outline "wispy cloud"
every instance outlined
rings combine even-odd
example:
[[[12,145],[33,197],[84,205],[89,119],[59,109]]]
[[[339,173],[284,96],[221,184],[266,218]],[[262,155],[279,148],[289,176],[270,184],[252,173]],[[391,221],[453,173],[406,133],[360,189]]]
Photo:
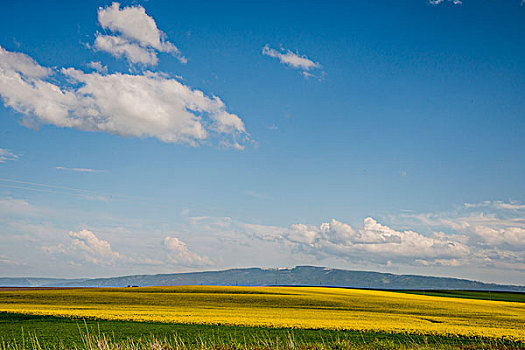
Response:
[[[13,179],[4,178],[0,178],[0,184],[4,183],[18,185],[25,188],[45,191],[49,191],[53,193],[68,193],[72,193],[91,194],[96,195],[100,194],[99,192],[65,186],[51,185]]]
[[[18,155],[14,153],[9,150],[0,148],[0,163],[4,163],[8,161],[13,161],[19,159],[19,155]]]
[[[100,62],[96,61],[93,61],[89,63],[88,66],[89,67],[93,69],[102,74],[106,74],[108,72],[108,68]]]
[[[244,191],[243,194],[250,197],[257,199],[265,200],[269,200],[272,199],[271,197],[263,193],[261,193],[254,191]]]
[[[97,201],[108,202],[112,199],[110,197],[102,195],[85,195],[82,197],[88,200]]]
[[[25,263],[15,260],[3,255],[0,255],[0,266],[2,265],[10,267],[15,266],[28,266]]]
[[[125,57],[130,63],[139,63],[145,65],[156,65],[158,61],[157,52],[171,53],[182,63],[186,63],[187,59],[181,54],[178,48],[166,39],[166,35],[159,30],[154,19],[148,15],[143,7],[139,5],[127,7],[120,9],[120,4],[115,2],[110,6],[98,8],[98,19],[99,23],[103,29],[113,32],[113,35],[105,35],[97,33],[94,45],[96,49],[108,52],[116,57]]]
[[[75,172],[90,173],[96,173],[105,172],[105,170],[94,169],[88,168],[71,168],[59,166],[55,167],[56,170],[69,171]]]
[[[428,0],[428,2],[432,5],[438,5],[447,1],[455,5],[461,5],[464,3],[460,0]]]
[[[484,202],[476,203],[466,203],[464,204],[465,208],[485,208],[515,210],[525,210],[525,204],[513,201],[509,202],[499,201],[482,201]]]
[[[312,77],[319,78],[319,76],[311,73],[311,71],[322,68],[320,64],[312,60],[305,55],[302,55],[283,48],[279,50],[274,49],[269,47],[267,44],[262,50],[262,54],[273,58],[277,58],[281,63],[302,71],[301,74],[306,78]]]
[[[57,194],[75,197],[92,201],[101,201],[108,202],[113,199],[126,199],[135,201],[137,198],[113,194],[102,193],[95,191],[69,187],[36,183],[11,179],[0,178],[0,187],[27,191]]]

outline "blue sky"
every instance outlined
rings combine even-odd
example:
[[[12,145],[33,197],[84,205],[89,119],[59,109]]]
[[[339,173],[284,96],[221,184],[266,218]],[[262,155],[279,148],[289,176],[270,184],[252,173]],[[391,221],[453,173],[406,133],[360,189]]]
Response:
[[[277,2],[153,1],[131,2],[35,2],[2,1],[0,15],[0,239],[0,275],[67,277],[174,272],[249,266],[280,267],[307,264],[346,268],[461,277],[525,285],[525,154],[525,63],[525,7],[517,0],[411,1]]]

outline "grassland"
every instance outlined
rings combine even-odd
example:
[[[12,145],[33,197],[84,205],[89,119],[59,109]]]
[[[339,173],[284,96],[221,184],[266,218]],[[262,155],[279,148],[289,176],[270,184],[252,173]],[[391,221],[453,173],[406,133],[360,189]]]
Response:
[[[520,302],[525,303],[525,293],[517,292],[489,291],[476,291],[454,290],[401,290],[397,292],[412,294],[446,297],[471,299],[486,300],[499,301]]]
[[[182,350],[201,349],[247,349],[259,350],[278,349],[320,349],[448,349],[522,349],[525,345],[519,342],[486,338],[427,336],[412,334],[395,334],[380,332],[294,329],[203,325],[158,323],[152,322],[78,320],[52,316],[40,316],[4,313],[0,313],[0,350],[77,349],[120,349],[124,350],[147,349],[178,349]]]
[[[164,287],[4,291],[0,291],[0,311],[38,315],[48,315],[105,320],[119,320],[166,323],[307,329],[349,330],[441,336],[485,337],[521,341],[525,341],[525,303],[456,298],[389,292],[332,288],[266,287],[219,287],[195,286],[191,287]]]

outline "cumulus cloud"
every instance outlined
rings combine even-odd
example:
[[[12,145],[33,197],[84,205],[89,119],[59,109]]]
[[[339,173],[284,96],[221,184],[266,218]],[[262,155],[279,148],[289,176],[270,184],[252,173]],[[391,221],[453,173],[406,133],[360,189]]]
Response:
[[[118,36],[102,35],[98,34],[95,41],[95,46],[97,49],[111,53],[115,57],[119,58],[123,56],[132,63],[141,63],[145,65],[156,65],[158,62],[158,58],[155,52],[151,50],[145,49],[136,44],[128,42],[129,41]]]
[[[455,233],[457,237],[470,247],[473,254],[472,258],[484,265],[501,266],[522,266],[525,262],[525,205],[519,202],[486,201],[479,203],[468,203],[455,211],[440,213],[406,214],[397,218],[398,221],[404,221],[407,225],[428,227],[434,230],[447,231]]]
[[[82,256],[85,260],[95,264],[107,264],[113,262],[121,257],[119,253],[112,250],[110,243],[99,238],[92,232],[88,230],[82,230],[77,232],[70,231],[68,236],[72,239],[71,247],[67,248],[70,253],[74,253]]]
[[[423,261],[429,264],[434,261],[442,262],[454,259],[460,259],[466,257],[470,252],[469,248],[460,242],[454,240],[450,237],[439,235],[426,236],[413,231],[397,231],[387,226],[381,224],[369,216],[364,221],[363,229],[357,230],[347,224],[334,220],[324,223],[319,226],[296,224],[291,225],[283,234],[283,238],[295,244],[297,249],[301,251],[323,257],[336,256],[347,261],[377,263],[398,262],[408,264],[412,264],[417,261]]]
[[[140,5],[121,8],[119,3],[114,2],[111,6],[98,8],[98,19],[99,23],[103,29],[111,31],[114,35],[105,35],[97,32],[95,43],[95,48],[109,53],[116,57],[124,57],[132,63],[140,63],[146,65],[156,65],[158,60],[157,56],[157,52],[171,53],[182,63],[188,62],[181,54],[177,47],[167,40],[165,34],[159,30],[153,18],[146,14],[145,9]]]
[[[188,87],[178,80],[159,73],[147,72],[140,74],[102,74],[97,72],[87,73],[73,68],[61,69],[60,73],[71,82],[71,86],[60,86],[49,81],[52,71],[41,66],[28,56],[20,53],[10,53],[0,48],[0,93],[5,105],[25,115],[25,125],[46,124],[89,131],[99,131],[127,137],[153,137],[165,142],[185,143],[194,146],[207,142],[211,136],[220,138],[220,145],[242,149],[242,143],[248,139],[243,121],[236,115],[228,112],[223,101],[215,96],[208,97],[201,91]]]
[[[51,73],[51,69],[40,66],[40,65],[30,57],[22,53],[10,52],[1,47],[0,48],[0,73],[7,74],[10,72],[18,73],[26,77],[31,78],[43,78],[47,76]]]
[[[391,219],[394,224],[411,228],[402,230],[383,224],[371,217],[365,218],[361,227],[356,227],[334,219],[317,225],[299,223],[284,227],[244,223],[231,218],[195,217],[190,218],[192,232],[210,232],[240,244],[246,240],[268,244],[289,258],[299,256],[316,261],[334,261],[333,259],[363,266],[384,265],[450,267],[466,266],[475,267],[488,267],[499,269],[525,270],[525,208],[519,202],[486,202],[474,205],[476,211],[466,213],[418,214],[398,216]],[[481,206],[486,212],[478,212]]]
[[[305,78],[312,77],[317,77],[317,76],[309,72],[313,70],[321,68],[320,64],[310,59],[305,55],[301,55],[290,50],[282,49],[282,47],[280,51],[269,47],[267,44],[262,50],[262,54],[273,58],[277,58],[281,63],[302,71],[301,73]]]
[[[186,244],[182,241],[175,237],[166,236],[164,239],[164,245],[168,253],[168,257],[171,262],[178,265],[189,266],[202,266],[211,265],[212,263],[207,257],[201,256],[194,252],[189,250]]]
[[[240,222],[231,218],[193,217],[191,221],[193,230],[200,232],[212,232],[239,242],[243,242],[242,237],[251,241],[258,241],[265,244],[272,243],[273,247],[287,256],[296,256],[298,252],[303,257],[313,258],[319,261],[336,259],[351,263],[358,263],[362,265],[384,265],[394,263],[405,265],[423,265],[454,266],[460,261],[464,262],[468,260],[471,253],[470,247],[463,242],[460,237],[437,232],[426,235],[411,230],[399,231],[379,223],[371,217],[365,219],[362,228],[358,229],[334,219],[319,225],[295,224],[285,227],[252,224]]]
[[[56,223],[72,216],[70,211],[35,206],[25,200],[0,197],[0,220],[1,224],[0,247],[9,247],[9,256],[23,256],[32,248],[27,260],[33,266],[46,265],[48,270],[71,263],[93,275],[99,275],[98,266],[110,265],[125,274],[141,269],[144,273],[172,271],[173,266],[188,270],[211,265],[221,268],[254,266],[287,266],[305,264],[336,266],[344,268],[384,268],[388,266],[404,273],[434,273],[438,271],[451,275],[474,276],[473,271],[479,271],[476,278],[513,283],[513,279],[525,277],[525,210],[520,202],[486,202],[475,204],[471,207],[461,206],[454,212],[427,214],[405,214],[384,219],[386,223],[371,217],[364,218],[362,225],[352,225],[335,219],[315,224],[298,223],[287,226],[274,226],[242,222],[229,217],[185,217],[181,223],[171,223],[174,234],[166,234],[165,228],[156,228],[144,223],[129,224],[134,221],[126,218],[103,218],[103,214],[75,212],[74,216],[85,215],[82,222],[110,220],[101,226],[70,232]],[[38,255],[38,251],[51,253],[47,258]],[[113,249],[113,244],[118,244],[118,249]]]
[[[439,213],[435,214],[427,213],[401,216],[401,219],[407,219],[410,224],[422,224],[441,229],[448,229],[468,236],[472,244],[492,246],[505,246],[509,249],[522,249],[525,245],[525,205],[518,202],[486,201],[479,203],[466,203],[464,207],[452,212]]]
[[[20,156],[14,153],[9,150],[0,148],[0,163],[3,163],[7,161],[17,160],[19,157]]]

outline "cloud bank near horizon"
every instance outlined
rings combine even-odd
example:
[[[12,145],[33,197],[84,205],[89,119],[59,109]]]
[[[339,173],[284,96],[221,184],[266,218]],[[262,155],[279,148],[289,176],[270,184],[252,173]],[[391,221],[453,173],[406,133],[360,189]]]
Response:
[[[222,268],[254,266],[275,267],[310,264],[345,268],[392,269],[408,273],[420,271],[462,271],[466,268],[492,272],[493,276],[511,271],[525,278],[525,207],[523,203],[494,201],[470,204],[450,212],[440,213],[403,214],[391,217],[388,224],[368,216],[359,228],[335,219],[318,224],[294,223],[286,227],[246,223],[227,217],[185,216],[169,227],[155,228],[149,224],[131,224],[128,218],[110,219],[110,223],[93,226],[84,225],[64,226],[60,217],[72,215],[49,208],[40,207],[22,199],[0,198],[0,219],[5,225],[5,234],[0,239],[0,244],[11,243],[13,255],[4,254],[3,263],[12,262],[12,267],[18,274],[35,270],[35,261],[53,261],[53,266],[63,265],[80,275],[93,275],[98,266],[111,267],[112,274],[136,271],[147,272],[191,271],[200,270],[210,266]],[[86,213],[76,213],[79,222],[91,221]],[[15,254],[22,250],[33,254]]]

